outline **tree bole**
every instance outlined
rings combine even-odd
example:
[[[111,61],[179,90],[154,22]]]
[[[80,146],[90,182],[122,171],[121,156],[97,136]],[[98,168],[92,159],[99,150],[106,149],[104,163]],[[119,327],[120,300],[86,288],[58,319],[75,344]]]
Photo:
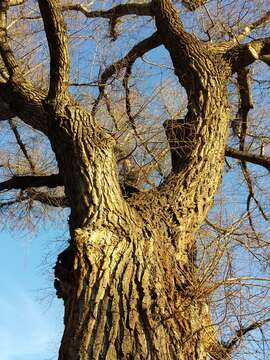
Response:
[[[217,97],[219,90],[212,93],[209,89],[203,110],[196,118],[193,110],[189,111],[185,120],[195,124],[190,136],[190,146],[185,151],[186,156],[181,167],[175,169],[175,173],[167,179],[160,189],[136,194],[127,200],[122,196],[117,173],[113,139],[100,128],[94,127],[94,121],[86,112],[75,106],[58,113],[55,121],[58,125],[53,131],[51,141],[57,157],[60,171],[64,174],[65,190],[71,207],[70,224],[71,239],[69,248],[59,255],[55,270],[55,286],[59,297],[63,298],[65,307],[65,328],[58,359],[68,360],[81,359],[206,359],[218,342],[211,321],[207,297],[198,296],[195,284],[198,283],[198,271],[196,267],[196,232],[208,213],[222,176],[224,152],[228,126],[228,116],[226,110],[226,98]],[[173,186],[175,190],[169,194],[167,187]],[[180,144],[175,152],[183,154]]]

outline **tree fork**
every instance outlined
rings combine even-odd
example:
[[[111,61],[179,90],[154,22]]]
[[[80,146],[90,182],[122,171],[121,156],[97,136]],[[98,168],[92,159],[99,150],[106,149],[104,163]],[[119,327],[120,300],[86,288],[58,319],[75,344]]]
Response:
[[[63,298],[65,307],[65,328],[59,355],[59,360],[116,359],[156,359],[205,360],[210,353],[213,359],[222,359],[220,349],[211,320],[207,297],[200,287],[196,265],[196,233],[208,214],[222,177],[224,158],[229,122],[226,85],[233,65],[221,52],[214,52],[213,47],[205,45],[194,36],[186,32],[170,0],[153,0],[147,11],[155,17],[157,32],[138,47],[134,47],[125,60],[134,61],[141,53],[162,43],[169,52],[179,81],[185,88],[189,97],[186,118],[169,121],[164,125],[172,156],[172,172],[160,187],[144,193],[137,192],[127,199],[123,197],[119,182],[115,153],[115,140],[110,134],[100,127],[89,113],[78,106],[68,93],[69,73],[69,60],[67,48],[67,38],[59,0],[41,0],[40,5],[51,56],[49,94],[37,91],[29,81],[22,80],[21,72],[8,46],[5,32],[1,33],[0,45],[4,61],[11,79],[0,86],[1,95],[7,104],[27,123],[46,134],[49,138],[59,166],[59,173],[63,179],[67,201],[71,209],[69,223],[71,239],[69,247],[59,255],[55,269],[55,286],[59,297]],[[102,77],[107,80],[119,67],[128,66],[121,60],[110,67]],[[6,14],[2,8],[2,24],[5,29]],[[1,186],[10,186],[11,180]]]
[[[114,153],[114,142],[110,135],[96,125],[91,116],[77,105],[71,104],[55,111],[54,127],[50,131],[50,139],[58,161],[60,172],[63,176],[66,194],[71,208],[70,225],[71,240],[69,248],[59,255],[55,270],[55,285],[58,296],[63,298],[65,307],[65,329],[58,359],[143,359],[205,359],[216,340],[211,324],[207,299],[198,299],[193,285],[196,281],[196,268],[194,267],[195,235],[198,226],[211,204],[190,211],[190,214],[183,214],[180,200],[180,208],[173,213],[164,210],[171,205],[148,200],[158,196],[157,191],[136,194],[127,202],[123,197],[119,184]],[[222,164],[217,163],[217,184],[220,180]],[[223,140],[226,132],[226,124],[221,129]],[[192,227],[188,218],[197,218]],[[190,198],[182,199],[183,203],[195,201]],[[185,189],[183,183],[176,193]],[[157,214],[153,219],[149,214]]]
[[[160,34],[172,57],[179,80],[186,86],[189,99],[188,113],[184,122],[193,128],[187,135],[185,131],[180,132],[182,139],[177,136],[178,152],[185,152],[179,167],[179,157],[173,165],[174,171],[160,188],[146,193],[135,194],[126,202],[122,195],[117,174],[113,138],[97,125],[90,115],[78,107],[71,105],[56,109],[55,126],[49,134],[59,165],[60,173],[64,174],[65,190],[71,207],[70,226],[71,239],[70,248],[59,256],[55,271],[57,292],[65,301],[65,329],[59,354],[60,360],[115,359],[157,359],[204,360],[216,345],[217,341],[211,322],[207,298],[199,298],[194,286],[198,281],[194,258],[196,252],[195,235],[210,209],[222,175],[225,145],[229,123],[227,109],[226,79],[220,75],[216,64],[204,48],[200,59],[196,56],[202,45],[191,36],[187,36],[179,25],[173,36],[177,46],[172,48],[172,38],[164,33]],[[178,50],[190,47],[190,52],[185,52],[180,67]],[[190,78],[184,77],[184,67],[190,69]],[[162,16],[157,18],[157,28],[162,20]],[[170,13],[170,6],[165,10]]]

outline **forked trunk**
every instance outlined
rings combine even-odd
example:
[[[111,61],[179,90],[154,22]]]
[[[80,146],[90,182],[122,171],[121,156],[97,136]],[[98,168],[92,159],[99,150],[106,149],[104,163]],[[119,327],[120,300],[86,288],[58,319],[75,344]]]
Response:
[[[208,299],[200,289],[199,271],[196,266],[196,234],[211,207],[223,173],[224,155],[229,124],[226,84],[231,74],[237,70],[239,59],[246,57],[245,64],[250,64],[256,59],[267,59],[260,41],[246,51],[244,46],[238,47],[238,57],[235,48],[238,41],[229,41],[230,45],[205,43],[192,34],[187,33],[171,0],[151,0],[147,6],[147,15],[152,14],[158,31],[133,48],[123,60],[118,61],[104,72],[100,84],[101,96],[109,76],[126,66],[125,83],[135,60],[153,47],[153,42],[164,45],[170,55],[176,76],[186,91],[188,100],[187,113],[184,119],[168,120],[164,125],[171,152],[172,172],[159,188],[135,194],[127,199],[123,197],[120,187],[115,156],[115,140],[84,110],[75,103],[68,91],[70,82],[69,67],[68,42],[60,0],[38,0],[50,53],[50,82],[48,92],[39,91],[26,79],[8,44],[6,13],[10,4],[19,2],[0,1],[0,50],[4,66],[0,88],[1,97],[23,121],[48,136],[59,165],[59,179],[63,179],[67,199],[71,209],[69,223],[71,240],[68,248],[59,255],[55,270],[55,286],[58,296],[64,300],[65,312],[65,328],[59,355],[60,360],[169,359],[189,360],[224,359],[222,354],[214,351],[219,349],[209,312]],[[119,17],[116,11],[111,11],[110,27],[113,31]],[[129,6],[133,8],[140,5],[124,3],[114,8],[121,12]],[[193,8],[206,1],[184,1]],[[130,107],[127,100],[127,113]]]
[[[114,152],[115,142],[111,135],[102,129],[89,114],[68,100],[49,104],[49,112],[56,118],[51,122],[56,125],[50,132],[50,139],[57,158],[60,172],[63,176],[66,194],[71,206],[70,227],[71,239],[69,248],[59,255],[55,270],[55,285],[59,297],[63,297],[65,308],[65,329],[59,356],[60,360],[116,359],[205,360],[216,346],[216,339],[209,312],[208,299],[198,293],[199,282],[196,264],[196,234],[211,207],[222,176],[228,125],[228,113],[226,83],[230,70],[224,61],[193,36],[186,33],[171,2],[167,0],[152,0],[152,7],[157,27],[163,43],[170,53],[176,73],[188,96],[188,111],[184,120],[167,121],[164,125],[172,156],[172,172],[158,189],[133,195],[128,199],[124,199],[120,188]]]
[[[208,94],[204,93],[205,105],[198,117],[191,108],[184,121],[165,123],[167,137],[171,144],[173,167],[173,172],[159,189],[135,195],[127,200],[123,198],[119,184],[114,153],[114,141],[111,136],[98,127],[87,113],[75,106],[66,107],[63,114],[55,121],[58,125],[51,136],[51,141],[58,160],[60,171],[64,175],[66,192],[71,206],[70,227],[71,239],[69,248],[59,255],[55,271],[55,284],[59,298],[63,298],[65,307],[65,329],[58,359],[65,360],[112,359],[162,359],[204,360],[217,342],[211,323],[207,298],[198,296],[196,289],[198,282],[198,271],[196,267],[196,232],[208,213],[221,179],[228,120],[225,86],[215,88],[212,83]],[[176,149],[172,133],[179,141]],[[183,135],[186,141],[181,145]]]

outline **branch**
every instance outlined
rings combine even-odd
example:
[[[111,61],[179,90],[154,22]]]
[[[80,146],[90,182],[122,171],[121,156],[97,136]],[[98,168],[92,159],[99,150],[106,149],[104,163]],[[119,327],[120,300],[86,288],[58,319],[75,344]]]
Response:
[[[152,16],[150,3],[143,4],[135,3],[129,4],[121,4],[114,7],[110,9],[106,10],[89,11],[87,8],[80,4],[74,4],[61,6],[63,11],[68,11],[72,10],[75,11],[80,12],[89,18],[95,18],[99,17],[109,19],[109,24],[110,34],[113,41],[117,39],[117,30],[116,32],[117,21],[119,18],[127,15],[148,16]]]
[[[212,66],[209,54],[209,50],[204,45],[196,36],[185,31],[177,10],[173,5],[172,0],[152,0],[152,9],[155,19],[156,27],[160,35],[163,44],[169,52],[172,60],[176,75],[178,78],[181,84],[189,94],[198,94],[197,86],[202,86],[203,80],[207,72],[201,69],[205,69],[205,59],[208,58],[208,62],[207,67]]]
[[[7,13],[9,6],[9,0],[4,0],[0,1],[0,53],[2,57],[5,66],[8,72],[11,77],[17,74],[19,69],[19,66],[11,48],[10,47],[7,41]]]
[[[65,96],[67,92],[69,81],[69,64],[68,43],[65,24],[61,11],[59,0],[38,0],[40,9],[43,20],[46,35],[50,52],[50,83],[49,92],[47,98],[56,102]]]
[[[129,4],[121,4],[114,7],[110,9],[106,10],[89,11],[87,8],[80,4],[63,5],[62,8],[63,11],[68,11],[72,10],[75,11],[80,12],[89,18],[95,18],[99,17],[109,19],[109,27],[111,36],[113,41],[116,40],[117,36],[116,25],[117,27],[117,20],[121,17],[128,15],[148,16],[152,16],[151,10],[150,3],[142,4],[134,3]]]
[[[248,68],[244,68],[238,72],[238,76],[237,78],[240,98],[239,105],[239,109],[237,115],[238,127],[240,127],[240,130],[237,134],[239,141],[239,151],[245,151],[245,140],[247,131],[248,121],[248,114],[249,110],[253,108],[253,104],[251,92],[251,80],[250,73]],[[247,211],[249,215],[249,222],[252,230],[256,233],[253,223],[250,209],[251,199],[254,200],[260,212],[266,221],[268,220],[267,216],[266,216],[260,203],[255,196],[252,179],[249,172],[246,162],[243,160],[241,160],[241,169],[248,188],[249,194],[247,200]]]
[[[182,0],[183,5],[188,9],[188,10],[193,11],[202,6],[206,4],[208,0]]]
[[[236,345],[241,339],[244,336],[251,331],[255,330],[262,327],[264,325],[269,322],[270,322],[270,318],[267,318],[267,319],[259,321],[255,321],[248,326],[246,327],[242,327],[237,331],[235,336],[228,342],[223,346],[229,351],[236,346]]]
[[[157,31],[149,37],[143,40],[134,46],[128,53],[125,57],[119,60],[113,64],[111,65],[102,73],[100,81],[103,86],[111,76],[112,77],[115,73],[120,71],[121,69],[125,67],[130,66],[140,57],[141,57],[147,52],[161,45],[162,43],[161,39]]]
[[[69,10],[80,12],[84,15],[89,18],[93,18],[100,17],[109,19],[113,18],[117,18],[128,15],[151,16],[152,16],[151,8],[150,3],[143,4],[137,3],[132,3],[128,4],[121,4],[114,7],[108,10],[104,10],[90,11],[84,6],[80,4],[66,5],[62,6],[62,11],[71,11]]]
[[[16,139],[17,143],[19,146],[29,164],[31,170],[34,175],[35,172],[35,166],[29,154],[23,141],[22,140],[17,128],[15,121],[13,119],[9,119],[8,121],[11,129]]]
[[[270,20],[270,11],[267,11],[263,16],[252,23],[246,26],[242,32],[233,39],[233,40],[235,43],[239,43],[247,37],[250,33],[250,32],[259,27],[267,24]]]
[[[227,61],[229,61],[232,65],[232,73],[238,72],[240,70],[250,65],[256,61],[260,60],[264,62],[270,67],[270,37],[266,37],[266,38],[254,40],[246,44],[236,44],[232,46],[229,42],[224,46],[225,50],[224,54]],[[217,44],[217,49],[219,47]]]
[[[46,97],[45,93],[36,89],[31,82],[28,81],[23,78],[23,75],[19,76],[10,78],[7,83],[0,83],[0,96],[4,103],[8,104],[10,110],[10,114],[6,113],[6,115],[13,115],[12,117],[18,116],[23,122],[40,131],[47,135],[50,120],[44,109],[43,105],[43,101]]]
[[[54,188],[58,186],[63,186],[64,184],[63,180],[61,175],[57,174],[52,174],[54,175],[42,176],[15,176],[12,178],[8,180],[1,183],[0,184],[0,191],[6,190],[19,189],[24,190],[28,188],[35,187],[41,187],[45,186],[47,187]]]
[[[19,65],[7,40],[7,11],[10,5],[9,1],[2,0],[0,3],[0,54],[8,74],[6,83],[0,82],[0,95],[1,99],[0,103],[1,107],[4,111],[1,117],[4,118],[10,118],[18,115],[23,121],[36,129],[46,133],[47,129],[48,118],[45,113],[43,107],[42,102],[45,96],[41,91],[37,90],[33,84],[25,79]]]
[[[16,114],[10,107],[6,102],[5,103],[1,97],[0,98],[0,121],[5,120],[7,120],[15,117],[16,115]]]
[[[58,207],[65,208],[70,206],[68,201],[67,197],[63,196],[52,196],[47,193],[34,190],[35,189],[30,189],[32,190],[28,190],[27,193],[28,197],[32,199],[30,200],[38,201],[43,204],[55,207]]]
[[[244,146],[247,128],[248,122],[248,113],[254,106],[252,98],[251,87],[251,79],[250,72],[248,68],[244,68],[239,70],[237,80],[238,84],[239,96],[239,108],[237,114],[236,119],[237,123],[238,121],[237,128],[241,129],[236,134],[239,138],[239,150],[244,151]]]
[[[15,6],[23,4],[25,1],[26,0],[9,0],[9,6]]]
[[[252,163],[256,165],[259,165],[265,167],[270,173],[270,157],[261,156],[253,154],[252,154],[246,151],[242,151],[227,147],[225,153],[226,156],[237,159],[241,161],[246,161]]]
[[[140,57],[150,50],[154,49],[162,44],[159,34],[156,32],[149,37],[143,40],[134,46],[128,53],[125,57],[119,60],[112,64],[107,68],[105,70],[102,74],[100,78],[99,85],[99,89],[100,93],[93,107],[92,111],[92,115],[95,115],[98,105],[100,101],[104,95],[105,89],[106,84],[109,78],[111,78],[114,74],[119,72],[123,68],[132,66],[133,63]]]

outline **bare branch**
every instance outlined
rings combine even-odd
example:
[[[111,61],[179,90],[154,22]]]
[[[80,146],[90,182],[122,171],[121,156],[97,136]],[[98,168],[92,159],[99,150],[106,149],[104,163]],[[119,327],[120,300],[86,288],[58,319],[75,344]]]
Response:
[[[25,79],[19,65],[7,40],[7,12],[9,5],[9,1],[3,1],[0,2],[0,53],[9,77],[6,83],[1,82],[0,87],[1,107],[5,110],[3,116],[12,117],[9,115],[18,116],[26,123],[33,127],[46,133],[47,129],[48,118],[45,113],[43,107],[42,102],[45,96],[43,92],[37,90],[32,83],[26,80]]]
[[[15,6],[23,4],[25,1],[26,0],[9,0],[9,6]]]
[[[188,10],[193,11],[202,6],[206,4],[208,0],[182,0],[183,5],[188,9]]]
[[[150,3],[143,4],[137,3],[132,3],[128,4],[121,4],[114,7],[110,9],[106,10],[89,11],[86,7],[80,4],[63,5],[62,8],[63,11],[75,11],[80,12],[88,18],[95,18],[99,17],[109,19],[109,25],[110,33],[112,40],[116,40],[117,36],[116,25],[117,27],[117,20],[121,17],[128,15],[147,16],[152,16]]]
[[[161,45],[162,43],[159,35],[156,31],[154,34],[135,45],[128,53],[125,57],[119,60],[108,67],[102,74],[100,78],[99,85],[100,94],[95,103],[92,110],[92,116],[96,113],[98,105],[104,94],[106,83],[114,74],[118,72],[125,67],[131,66],[138,58],[142,56],[147,52]]]
[[[27,150],[25,145],[22,140],[17,128],[15,121],[13,119],[9,119],[8,121],[11,129],[14,134],[14,135],[19,146],[25,157],[28,162],[33,174],[35,173],[35,166]]]
[[[235,347],[240,340],[248,333],[252,331],[260,328],[267,323],[270,322],[270,318],[268,318],[263,320],[257,321],[255,321],[249,325],[245,327],[242,327],[237,331],[235,336],[228,342],[224,345],[225,347],[228,351]]]
[[[247,131],[248,121],[248,114],[249,110],[253,108],[253,102],[251,92],[251,79],[250,72],[248,68],[243,69],[239,70],[237,79],[239,91],[239,108],[236,119],[236,122],[238,122],[237,127],[239,130],[236,135],[238,136],[239,140],[239,151],[245,151],[245,140]],[[252,229],[256,233],[253,223],[250,208],[252,198],[254,200],[260,212],[266,221],[268,219],[260,203],[255,197],[255,193],[253,187],[253,183],[245,160],[241,160],[241,169],[248,188],[249,194],[247,198],[247,211],[249,215],[249,222]]]
[[[268,157],[252,154],[246,151],[242,151],[227,147],[225,153],[226,156],[234,158],[242,161],[246,161],[251,163],[265,167],[269,172],[270,170],[270,158]]]
[[[249,35],[251,31],[267,24],[270,20],[270,11],[267,11],[263,16],[252,23],[251,23],[245,27],[243,31],[233,39],[234,42],[239,43]]]
[[[35,201],[38,201],[43,204],[51,206],[56,207],[64,208],[69,207],[69,203],[67,197],[63,196],[53,196],[45,192],[37,191],[35,189],[31,189],[27,191],[27,193],[28,197]]]
[[[143,4],[137,3],[131,3],[129,4],[121,4],[114,7],[108,10],[104,10],[90,11],[84,6],[80,4],[65,5],[61,7],[63,11],[71,11],[69,10],[80,12],[89,18],[93,18],[100,17],[109,19],[123,17],[121,16],[131,15],[148,16],[152,16],[151,8],[150,3]]]
[[[25,189],[33,187],[44,187],[42,186],[53,188],[58,186],[62,186],[64,185],[62,177],[58,174],[52,174],[54,175],[42,176],[15,176],[12,178],[8,180],[1,183],[0,184],[0,191],[6,190],[17,189],[25,190]]]
[[[156,163],[159,173],[163,178],[164,176],[163,172],[158,161],[153,154],[148,145],[144,140],[141,135],[137,130],[137,128],[135,122],[135,118],[132,114],[130,95],[130,91],[128,82],[131,76],[132,67],[132,63],[126,67],[126,71],[123,80],[123,86],[125,90],[125,98],[126,112],[129,120],[129,124],[131,127],[135,135],[140,141],[140,142],[148,154],[154,161]]]
[[[149,37],[143,40],[134,46],[128,53],[125,57],[119,60],[113,64],[111,65],[102,73],[100,81],[102,85],[106,83],[108,79],[125,67],[130,66],[140,57],[144,55],[147,52],[161,45],[162,44],[161,39],[157,31]]]
[[[66,96],[69,80],[69,57],[68,50],[66,29],[61,11],[60,2],[57,0],[39,0],[40,11],[42,16],[50,53],[50,86],[49,88],[48,99],[57,101]]]
[[[0,98],[0,121],[5,120],[7,120],[12,118],[16,116],[16,114],[10,107],[6,102],[5,103],[1,97]]]
[[[9,0],[2,0],[0,3],[0,52],[4,63],[7,69],[10,76],[14,76],[18,73],[19,67],[16,59],[11,48],[10,47],[7,41],[7,11],[9,7]]]
[[[260,60],[264,62],[270,67],[270,37],[265,37],[267,38],[253,40],[247,44],[241,44],[233,45],[230,43],[225,44],[224,50],[226,59],[231,62],[232,66],[232,73],[237,72],[242,69],[250,65],[256,61],[256,60]]]

